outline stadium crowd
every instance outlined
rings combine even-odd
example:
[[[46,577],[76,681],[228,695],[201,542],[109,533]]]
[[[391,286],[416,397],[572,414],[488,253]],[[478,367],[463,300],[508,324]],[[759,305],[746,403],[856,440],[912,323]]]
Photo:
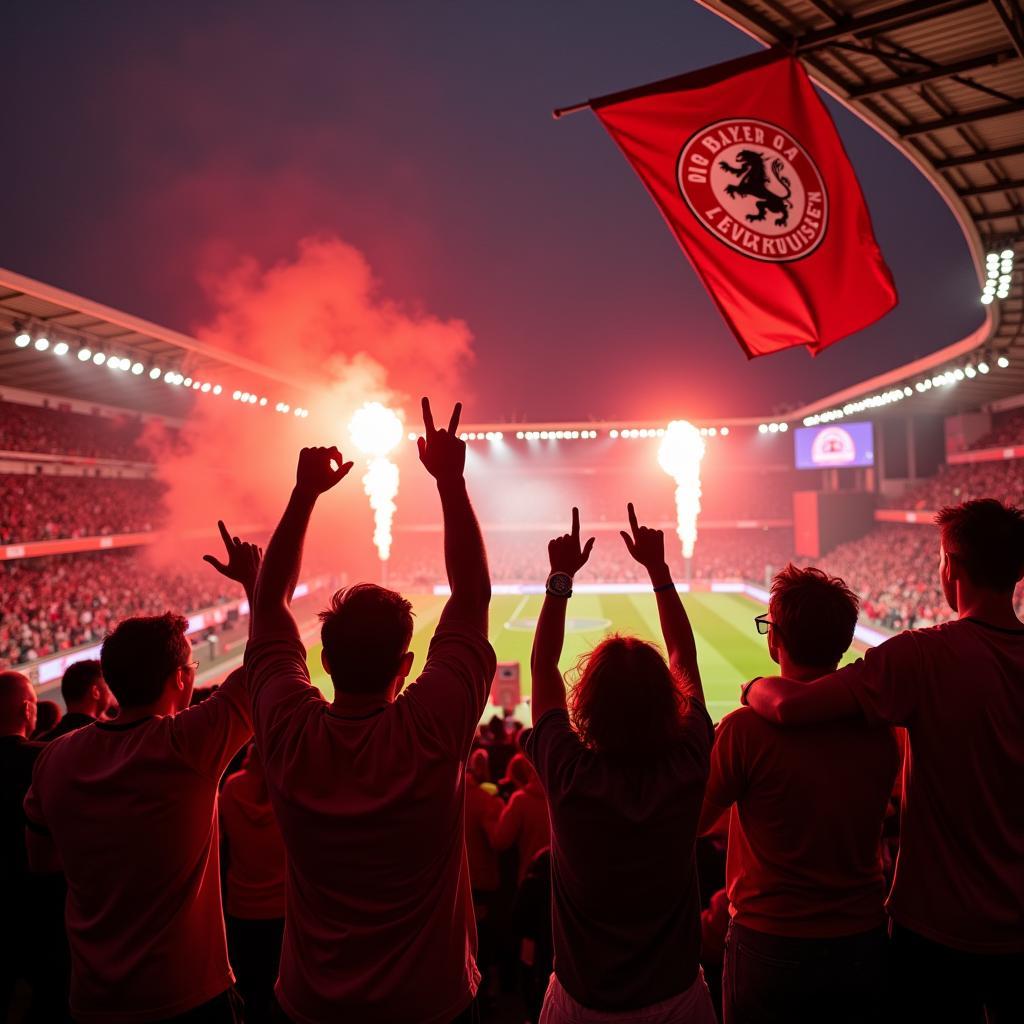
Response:
[[[141,442],[143,427],[139,419],[128,415],[113,417],[80,413],[65,409],[43,407],[0,400],[0,451],[10,451],[132,461],[150,461],[150,452]]]
[[[1024,408],[1017,408],[1003,413],[997,413],[993,418],[992,429],[970,445],[971,449],[981,449],[993,447],[1000,447],[1024,444]]]
[[[988,496],[1004,501],[1012,502],[1018,500],[1024,488],[1024,460],[1000,460],[988,462],[946,465],[937,473],[900,496],[894,507],[933,511],[951,503],[957,503]]]
[[[206,572],[159,567],[134,551],[99,552],[0,562],[0,594],[4,595],[0,618],[0,659],[10,665],[18,665],[82,645],[99,642],[118,621],[134,615],[154,615],[173,607],[189,613],[239,597],[237,591]]]
[[[549,576],[532,649],[532,728],[499,717],[479,726],[497,663],[487,638],[490,577],[483,538],[466,488],[458,405],[446,429],[436,429],[426,400],[419,458],[438,486],[450,593],[418,677],[411,681],[412,606],[398,593],[367,583],[339,590],[321,615],[322,662],[335,688],[330,704],[312,684],[290,599],[315,505],[352,470],[336,448],[303,449],[288,504],[265,552],[221,529],[226,554],[210,563],[252,607],[244,663],[212,692],[197,694],[186,619],[168,612],[107,621],[100,660],[68,671],[63,683],[67,715],[37,736],[40,707],[27,677],[0,671],[0,825],[4,908],[20,940],[0,962],[0,1006],[17,990],[31,1020],[132,1023],[265,1021],[460,1024],[487,1019],[497,992],[518,986],[526,1019],[551,1024],[642,1021],[648,1024],[911,1020],[1000,1024],[1024,1018],[1024,826],[1017,808],[1024,781],[1024,630],[1011,601],[1024,571],[1024,511],[987,498],[943,508],[933,574],[955,621],[902,632],[844,669],[836,669],[852,640],[859,600],[840,577],[788,564],[773,575],[768,612],[757,620],[780,675],[744,682],[741,707],[714,728],[705,706],[694,634],[667,563],[663,531],[642,525],[630,504],[621,542],[654,591],[667,655],[637,637],[610,635],[589,654],[568,689],[559,667],[574,579],[592,566],[575,508],[570,531],[547,544]]]
[[[162,496],[165,488],[159,481],[147,479],[44,475],[9,474],[0,476],[0,502],[5,511],[0,527],[0,543],[6,544],[151,531],[160,527],[163,520]]]

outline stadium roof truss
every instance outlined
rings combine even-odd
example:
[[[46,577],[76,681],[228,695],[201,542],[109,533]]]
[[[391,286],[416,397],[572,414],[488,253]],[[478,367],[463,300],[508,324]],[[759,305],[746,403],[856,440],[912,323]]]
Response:
[[[8,336],[0,347],[0,386],[46,393],[104,405],[138,410],[142,413],[179,417],[186,415],[195,396],[190,386],[169,386],[162,376],[169,371],[182,374],[196,382],[231,393],[242,385],[265,392],[270,402],[286,401],[290,406],[311,401],[317,388],[308,381],[289,376],[257,362],[104,305],[0,268],[0,334]],[[104,366],[79,366],[75,355],[83,349],[104,354]],[[139,373],[106,371],[113,356],[144,367]],[[24,330],[33,342],[20,350],[10,340]],[[44,336],[50,344],[40,351],[34,342]],[[66,345],[63,358],[54,356],[58,343]],[[149,373],[159,369],[161,375],[151,380]]]
[[[909,381],[928,366],[934,370],[979,348],[991,348],[1011,359],[1009,369],[971,382],[971,403],[984,403],[1024,391],[1024,49],[1024,16],[1020,0],[697,0],[765,45],[782,45],[800,57],[812,78],[825,90],[892,141],[935,185],[961,224],[982,281],[986,275],[986,254],[1012,249],[1017,253],[1009,295],[989,305],[986,328],[928,358],[848,390],[860,394]],[[841,396],[829,396],[792,415],[802,415],[836,405]],[[937,395],[924,394],[923,401],[940,401]]]

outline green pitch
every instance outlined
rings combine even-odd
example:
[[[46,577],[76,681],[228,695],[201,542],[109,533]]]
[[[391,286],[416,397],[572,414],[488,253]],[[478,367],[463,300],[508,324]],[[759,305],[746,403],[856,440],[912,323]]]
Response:
[[[682,596],[696,636],[699,663],[709,711],[715,722],[738,705],[739,684],[757,675],[771,674],[775,667],[767,652],[766,638],[757,634],[753,618],[767,609],[742,594],[701,593]],[[631,633],[662,645],[656,602],[652,594],[578,594],[570,600],[562,667],[566,671],[609,632]],[[541,595],[519,596],[497,595],[492,600],[490,612],[490,639],[500,661],[519,661],[524,698],[530,693],[530,654],[534,630],[542,599]],[[416,655],[414,673],[423,665],[429,641],[446,599],[440,596],[411,596],[416,616],[412,647]],[[333,693],[331,682],[320,666],[320,648],[318,644],[309,650],[309,663],[313,681],[331,700]]]

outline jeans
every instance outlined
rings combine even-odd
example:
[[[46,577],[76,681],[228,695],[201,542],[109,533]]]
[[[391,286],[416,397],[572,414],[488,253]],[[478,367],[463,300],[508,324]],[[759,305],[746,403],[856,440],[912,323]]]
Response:
[[[894,922],[892,926],[892,950],[895,1003],[904,1020],[921,1019],[933,1024],[980,1024],[987,1019],[988,1024],[1005,1024],[1024,1021],[1024,954],[975,954],[954,949],[932,941]]]
[[[856,935],[822,939],[796,938],[767,934],[730,922],[726,940],[723,973],[723,1017],[725,1024],[871,1024],[884,1020],[888,1007],[887,977],[888,941],[885,926]]]

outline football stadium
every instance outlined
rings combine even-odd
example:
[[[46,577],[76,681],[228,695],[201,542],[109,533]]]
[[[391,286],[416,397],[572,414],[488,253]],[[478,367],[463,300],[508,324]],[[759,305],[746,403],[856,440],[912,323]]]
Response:
[[[209,31],[120,3],[95,16],[63,11],[56,41],[38,11],[14,18],[14,71],[52,43],[62,131],[44,130],[55,95],[26,99],[10,142],[43,165],[38,176],[17,162],[0,218],[0,631],[5,943],[0,1019],[13,1022],[514,1022],[1024,1021],[1024,623],[1024,14],[1015,0],[679,0],[639,9],[409,10],[390,4],[210,15]]]

